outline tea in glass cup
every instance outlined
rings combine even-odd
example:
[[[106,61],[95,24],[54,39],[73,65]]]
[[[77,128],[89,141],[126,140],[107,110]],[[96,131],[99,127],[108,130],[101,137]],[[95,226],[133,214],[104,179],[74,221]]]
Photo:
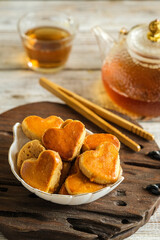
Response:
[[[55,13],[50,14],[48,13],[30,13],[25,15],[19,20],[18,27],[19,32],[21,36],[24,48],[27,55],[27,59],[28,65],[31,69],[44,72],[53,72],[63,68],[69,56],[71,50],[74,37],[77,30],[78,26],[75,22],[72,17],[69,17],[63,14]]]

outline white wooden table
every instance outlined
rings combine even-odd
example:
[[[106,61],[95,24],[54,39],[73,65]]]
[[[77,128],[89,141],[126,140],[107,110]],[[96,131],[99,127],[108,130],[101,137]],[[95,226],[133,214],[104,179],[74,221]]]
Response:
[[[8,1],[0,1],[0,113],[22,104],[40,101],[53,101],[60,102],[60,100],[50,94],[39,86],[38,81],[41,74],[28,70],[27,66],[25,62],[24,53],[19,36],[17,32],[17,20],[26,12],[34,10],[53,11],[61,11],[73,15],[79,21],[80,25],[79,31],[74,42],[74,46],[68,62],[64,70],[58,73],[47,75],[48,78],[65,87],[102,106],[106,106],[106,96],[101,81],[100,67],[101,65],[98,49],[95,38],[90,30],[94,25],[105,25],[105,27],[110,33],[115,34],[123,27],[128,27],[141,23],[148,23],[159,16],[160,8],[160,1]],[[160,240],[160,207],[147,224],[138,230],[135,234],[128,238],[128,240]],[[160,120],[156,119],[151,121],[139,122],[143,127],[154,135],[157,142],[160,147]],[[0,240],[5,239],[0,233]]]

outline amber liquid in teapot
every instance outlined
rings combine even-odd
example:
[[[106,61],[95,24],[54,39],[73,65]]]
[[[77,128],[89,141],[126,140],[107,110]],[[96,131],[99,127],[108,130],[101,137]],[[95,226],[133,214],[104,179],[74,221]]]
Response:
[[[158,69],[158,67],[152,66],[145,63],[139,62],[132,58],[126,49],[126,45],[124,41],[121,41],[113,47],[108,57],[106,58],[102,68],[102,77],[105,88],[112,101],[124,109],[139,116],[149,117],[153,117],[160,116],[160,65]]]

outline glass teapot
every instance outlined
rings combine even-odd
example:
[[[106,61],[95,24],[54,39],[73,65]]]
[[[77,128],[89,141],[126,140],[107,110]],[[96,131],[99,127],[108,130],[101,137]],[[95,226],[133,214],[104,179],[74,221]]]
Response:
[[[120,36],[118,41],[116,41],[100,27],[96,27],[93,29],[97,39],[103,61],[102,70],[102,79],[107,93],[113,102],[127,111],[127,112],[136,114],[137,116],[152,117],[160,116],[160,20],[155,20],[148,25],[146,24],[138,25],[134,27],[128,32],[123,28],[120,32]]]

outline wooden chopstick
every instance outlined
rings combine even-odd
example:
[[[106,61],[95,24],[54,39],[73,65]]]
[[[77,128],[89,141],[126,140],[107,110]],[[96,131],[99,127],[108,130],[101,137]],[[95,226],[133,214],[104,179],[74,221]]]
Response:
[[[71,96],[67,95],[64,91],[60,90],[58,86],[57,88],[57,85],[45,78],[40,78],[40,85],[61,99],[68,105],[76,111],[78,112],[95,124],[107,132],[115,135],[120,141],[133,150],[138,152],[141,148],[140,145],[139,145],[131,139],[122,133],[117,129],[108,123],[91,110],[85,106],[77,100]]]
[[[148,140],[153,140],[154,138],[154,136],[150,133],[146,131],[140,127],[132,123],[117,115],[103,108],[76,94],[54,83],[54,87],[55,85],[57,88],[65,93],[70,96],[79,101],[84,105],[96,113],[103,118],[109,121],[114,123],[123,128],[128,130],[141,137]]]
[[[64,88],[59,86],[59,89],[64,92],[76,99],[92,110],[100,116],[105,119],[116,124],[121,127],[128,130],[133,133],[145,139],[149,140],[153,140],[154,138],[154,136],[150,133],[146,131],[140,127],[134,124],[119,116],[103,108],[76,94]]]

